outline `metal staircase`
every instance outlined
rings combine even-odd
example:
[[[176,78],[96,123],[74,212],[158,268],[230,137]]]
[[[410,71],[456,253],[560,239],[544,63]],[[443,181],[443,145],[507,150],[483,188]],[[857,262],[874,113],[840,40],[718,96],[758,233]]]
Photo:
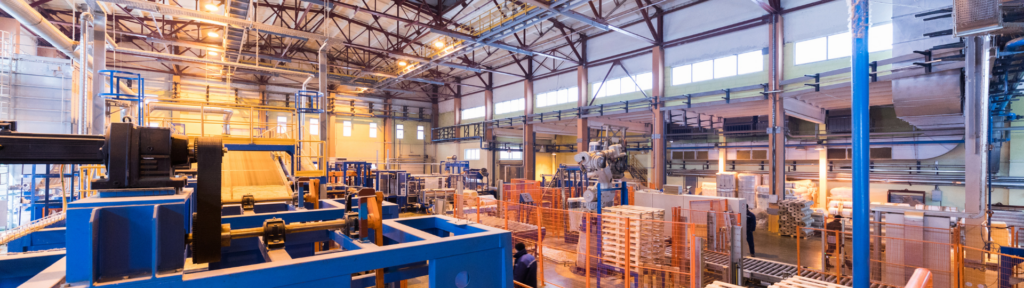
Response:
[[[632,178],[642,183],[642,185],[647,186],[647,175],[648,169],[633,155],[629,155],[628,171]]]

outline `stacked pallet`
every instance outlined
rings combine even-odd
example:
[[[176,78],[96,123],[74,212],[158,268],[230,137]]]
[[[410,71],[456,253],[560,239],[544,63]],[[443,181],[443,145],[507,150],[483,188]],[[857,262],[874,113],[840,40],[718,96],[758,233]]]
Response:
[[[797,181],[786,181],[784,185],[785,191],[784,199],[796,199],[809,200],[813,201],[816,197],[818,190],[814,182],[810,180],[801,180]]]
[[[757,208],[756,198],[757,186],[761,179],[759,175],[753,174],[739,174],[738,178],[737,193],[737,197],[743,198],[746,200],[746,204],[753,208]]]
[[[717,186],[715,182],[702,182],[700,186],[700,190],[698,194],[698,195],[709,196],[717,196]]]
[[[783,200],[779,202],[779,230],[780,234],[788,236],[803,236],[811,231],[808,230],[799,231],[798,227],[812,227],[813,222],[811,206],[813,205],[813,201],[809,201],[793,199],[791,200]]]
[[[664,226],[660,221],[664,219],[664,209],[627,205],[603,208],[602,215],[613,215],[619,217],[601,217],[602,247],[602,258],[612,260],[606,262],[616,267],[625,268],[624,263],[628,260],[630,266],[668,264],[664,261],[666,253]],[[629,241],[629,259],[626,259],[626,241]],[[633,219],[644,220],[649,221],[637,221]],[[628,224],[628,235],[626,230]]]
[[[737,173],[733,172],[718,172],[717,175],[717,196],[722,197],[736,197],[737,185]]]

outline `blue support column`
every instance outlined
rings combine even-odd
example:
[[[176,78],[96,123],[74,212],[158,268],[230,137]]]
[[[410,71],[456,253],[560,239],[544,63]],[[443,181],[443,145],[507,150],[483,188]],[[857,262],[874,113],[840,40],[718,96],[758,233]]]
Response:
[[[849,5],[852,14],[850,18],[850,27],[853,45],[851,69],[852,97],[852,112],[853,192],[853,288],[866,288],[870,286],[870,254],[869,207],[870,203],[869,196],[869,132],[870,128],[869,115],[869,56],[868,49],[869,3],[865,0],[853,0]]]

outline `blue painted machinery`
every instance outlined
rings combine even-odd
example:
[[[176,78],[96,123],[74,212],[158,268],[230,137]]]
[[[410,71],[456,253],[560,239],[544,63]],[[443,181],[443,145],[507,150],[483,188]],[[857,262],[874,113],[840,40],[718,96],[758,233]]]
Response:
[[[87,156],[77,160],[57,161],[46,156],[33,160],[10,155],[0,150],[0,163],[45,162],[94,162],[95,157],[107,158],[108,169],[123,169],[124,173],[111,170],[109,175],[123,177],[127,182],[105,179],[106,186],[96,195],[68,204],[64,250],[59,249],[59,231],[41,231],[25,236],[49,239],[51,246],[35,245],[40,249],[57,248],[39,252],[0,256],[0,267],[19,267],[15,269],[0,269],[0,286],[15,286],[27,282],[31,285],[54,286],[65,282],[72,287],[116,286],[121,287],[265,287],[288,286],[379,287],[427,275],[430,287],[512,287],[511,232],[443,216],[430,216],[398,219],[398,205],[383,201],[385,194],[366,187],[345,199],[321,199],[314,210],[280,201],[246,201],[225,205],[220,200],[220,159],[224,152],[218,137],[199,137],[189,150],[172,144],[168,128],[132,127],[112,127],[113,132],[130,128],[157,135],[134,142],[121,143],[118,137],[107,136],[105,145],[96,146],[94,138],[64,140],[99,149],[97,154],[80,150]],[[199,163],[195,184],[189,186],[170,169],[142,174],[130,164],[134,157],[148,157],[132,154],[131,144],[166,146],[170,161],[149,168],[185,167],[180,161]],[[15,150],[36,149],[18,141],[36,141],[40,138],[30,134],[11,136],[0,134],[0,145]],[[121,160],[129,166],[114,165]],[[50,149],[59,145],[43,146]]]

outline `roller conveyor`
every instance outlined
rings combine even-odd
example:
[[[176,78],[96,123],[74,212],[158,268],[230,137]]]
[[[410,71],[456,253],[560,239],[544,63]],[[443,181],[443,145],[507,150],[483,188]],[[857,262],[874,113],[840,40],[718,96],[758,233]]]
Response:
[[[778,283],[797,274],[797,266],[795,265],[750,257],[742,258],[743,268],[742,276],[748,280],[769,283]],[[836,275],[832,274],[825,274],[820,272],[809,270],[801,270],[798,276],[832,283],[836,283]],[[842,277],[837,285],[852,286],[852,278],[848,277]],[[896,288],[899,287],[876,283],[872,283],[870,288]]]

